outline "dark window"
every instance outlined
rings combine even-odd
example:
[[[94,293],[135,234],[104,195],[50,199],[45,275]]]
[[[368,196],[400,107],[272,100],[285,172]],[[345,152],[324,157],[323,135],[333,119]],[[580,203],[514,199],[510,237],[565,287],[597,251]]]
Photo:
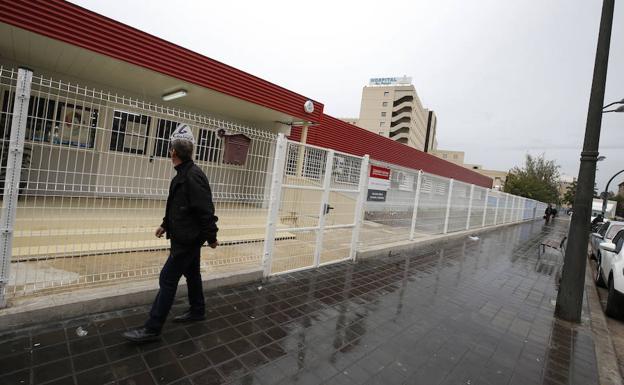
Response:
[[[97,126],[98,110],[92,110],[89,108],[71,104],[67,104],[64,102],[58,102],[56,117],[56,123],[52,138],[52,143],[78,147],[89,148],[94,148],[95,130]]]
[[[219,153],[221,146],[221,141],[218,137],[216,132],[211,130],[205,129],[199,129],[199,140],[197,144],[197,148],[196,159],[200,161],[217,162],[219,157]]]
[[[0,125],[1,135],[2,139],[8,139],[9,137],[11,120],[9,111],[12,110],[13,101],[14,93],[9,93],[9,91],[5,91],[2,102],[2,112],[0,115]]]
[[[613,242],[615,243],[616,247],[616,253],[620,254],[619,253],[624,245],[624,230],[619,232],[618,233],[614,239]]]
[[[168,153],[169,139],[171,135],[175,130],[179,123],[174,121],[171,121],[163,119],[159,119],[156,134],[156,138],[154,146],[154,151],[153,155],[159,157],[168,157]]]
[[[621,240],[624,239],[624,230],[620,230],[615,236],[612,241],[615,245],[616,244]]]
[[[98,110],[36,96],[31,96],[29,102],[25,139],[31,141],[51,142],[58,144],[87,148],[93,148],[98,117]],[[2,113],[0,117],[0,129],[4,138],[10,138],[11,114],[13,109],[15,94],[14,92],[5,91],[2,106]]]
[[[136,114],[120,111],[114,111],[113,121],[110,145],[110,150],[135,154],[145,154],[147,147],[147,139],[149,136],[150,117],[143,115]]]
[[[608,230],[608,231],[605,236],[606,239],[612,239],[618,232],[624,228],[624,226],[620,225],[612,225]]]
[[[317,148],[306,147],[304,151],[303,177],[311,179],[321,180],[325,167],[326,155],[324,150],[316,149]]]
[[[31,96],[28,110],[27,127],[26,135],[25,139],[35,141],[44,141],[49,142],[50,138],[50,134],[54,125],[54,114],[56,102],[53,100],[47,100],[43,98]]]

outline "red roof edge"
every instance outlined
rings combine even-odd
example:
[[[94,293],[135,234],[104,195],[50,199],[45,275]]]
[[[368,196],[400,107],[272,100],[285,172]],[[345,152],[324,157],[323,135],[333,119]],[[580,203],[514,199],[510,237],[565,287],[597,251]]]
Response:
[[[139,66],[231,96],[307,121],[320,122],[324,106],[321,102],[314,101],[314,113],[304,112],[304,104],[309,98],[207,57],[141,31],[71,3],[60,0],[37,1],[15,0],[13,1],[0,1],[0,21],[11,25]]]
[[[320,125],[309,127],[306,142],[310,144],[335,150],[359,156],[368,155],[373,159],[417,170],[422,170],[426,172],[487,188],[492,188],[492,179],[476,172],[405,145],[388,138],[379,135],[325,114],[323,114]],[[289,139],[300,142],[301,136],[301,127],[294,127]]]

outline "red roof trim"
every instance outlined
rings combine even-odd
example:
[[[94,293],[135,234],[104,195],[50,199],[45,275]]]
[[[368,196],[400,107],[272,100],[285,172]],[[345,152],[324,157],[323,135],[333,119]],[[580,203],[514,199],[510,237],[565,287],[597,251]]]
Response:
[[[302,107],[308,98],[247,73],[141,31],[75,5],[61,0],[35,1],[18,0],[14,1],[0,1],[0,21],[108,56],[195,84],[308,121],[320,122],[324,104],[314,101],[315,108],[313,114],[307,114]]]
[[[320,125],[308,127],[307,143],[359,156],[367,154],[374,159],[414,169],[421,169],[426,172],[487,188],[492,188],[492,179],[481,174],[394,141],[325,114],[323,114]],[[301,128],[297,127],[292,129],[291,140],[300,141],[301,135]]]

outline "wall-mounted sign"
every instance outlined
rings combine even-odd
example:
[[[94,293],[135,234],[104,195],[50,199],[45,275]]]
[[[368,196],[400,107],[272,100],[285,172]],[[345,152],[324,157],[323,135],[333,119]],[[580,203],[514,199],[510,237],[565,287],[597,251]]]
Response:
[[[386,201],[386,197],[387,191],[373,190],[368,190],[367,199],[367,201],[380,202],[384,202]]]
[[[367,201],[385,202],[386,198],[387,191],[390,187],[390,177],[391,169],[382,167],[372,165],[370,169],[368,187]]]
[[[375,78],[371,78],[369,81],[369,85],[373,86],[377,86],[400,85],[409,85],[413,82],[411,77],[404,76],[402,77],[397,77]]]

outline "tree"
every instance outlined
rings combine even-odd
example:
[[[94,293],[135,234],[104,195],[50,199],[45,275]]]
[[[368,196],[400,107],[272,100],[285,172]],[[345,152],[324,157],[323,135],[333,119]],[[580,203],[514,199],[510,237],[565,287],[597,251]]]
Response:
[[[577,187],[577,183],[576,178],[567,188],[566,192],[565,192],[563,197],[562,202],[570,206],[572,206],[574,202]]]
[[[616,216],[620,217],[624,217],[624,195],[618,194],[612,199],[617,202],[616,209]]]
[[[544,154],[534,157],[527,153],[525,164],[522,168],[516,166],[509,171],[504,188],[504,192],[548,203],[560,203],[558,187],[559,175],[559,167],[554,160],[546,160]]]

